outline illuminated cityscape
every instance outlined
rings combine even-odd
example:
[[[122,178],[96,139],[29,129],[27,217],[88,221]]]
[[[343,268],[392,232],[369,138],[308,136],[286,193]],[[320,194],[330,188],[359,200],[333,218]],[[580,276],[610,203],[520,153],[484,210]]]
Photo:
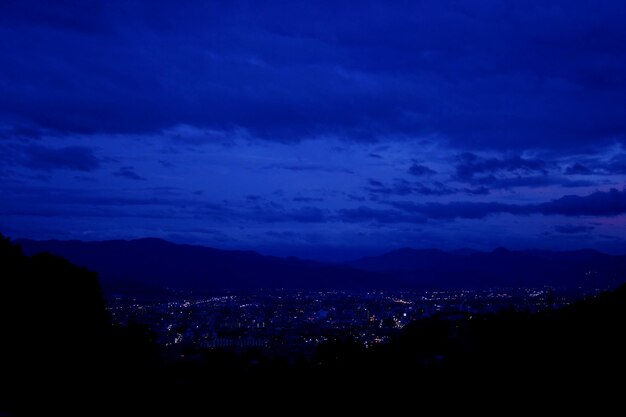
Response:
[[[534,312],[563,306],[576,297],[584,295],[555,291],[550,288],[514,288],[509,289],[461,290],[410,292],[287,291],[282,290],[253,293],[226,293],[207,296],[195,296],[190,293],[157,300],[142,300],[116,295],[109,301],[109,311],[114,323],[125,325],[132,323],[148,325],[157,337],[157,342],[166,352],[177,354],[187,349],[220,349],[238,351],[258,349],[277,355],[311,355],[319,344],[332,340],[349,337],[367,347],[386,342],[411,321],[435,316],[452,320],[469,320],[474,314],[495,312],[505,309]]]

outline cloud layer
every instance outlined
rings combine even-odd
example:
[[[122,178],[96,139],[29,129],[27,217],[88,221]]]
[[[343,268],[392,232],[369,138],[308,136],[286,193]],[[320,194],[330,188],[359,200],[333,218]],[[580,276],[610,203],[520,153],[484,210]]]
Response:
[[[157,2],[91,2],[84,4],[25,0],[1,2],[0,9],[0,36],[11,41],[0,44],[2,54],[0,112],[5,122],[65,133],[100,133],[157,132],[183,124],[212,129],[219,135],[238,129],[258,138],[287,141],[332,136],[358,141],[436,135],[462,147],[510,149],[573,147],[624,139],[626,131],[626,56],[622,47],[626,42],[626,7],[623,2],[543,1],[515,3],[486,0],[464,4],[444,1],[418,2],[400,6],[377,1],[356,7],[350,2],[265,2],[261,8],[254,2]]]
[[[496,1],[344,2],[215,2],[197,1],[63,2],[12,0],[0,2],[0,231],[22,237],[91,239],[154,236],[234,248],[259,248],[283,254],[295,253],[297,247],[315,248],[315,254],[344,250],[370,252],[402,246],[474,247],[484,249],[499,245],[523,247],[626,249],[626,117],[626,4],[622,1]]]

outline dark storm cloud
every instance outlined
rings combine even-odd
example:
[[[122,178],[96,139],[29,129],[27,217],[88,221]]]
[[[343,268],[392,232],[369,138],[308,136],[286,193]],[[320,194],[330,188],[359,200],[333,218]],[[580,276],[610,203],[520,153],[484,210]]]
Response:
[[[588,157],[579,162],[576,162],[565,167],[563,172],[567,175],[609,175],[622,175],[626,174],[626,156],[623,152],[609,157],[604,157],[600,154],[592,157]]]
[[[462,193],[470,195],[485,195],[490,193],[489,189],[483,186],[473,188],[463,187],[451,187],[441,182],[437,181],[427,184],[419,182],[413,182],[400,178],[395,178],[391,186],[387,186],[382,182],[372,179],[368,179],[368,185],[364,188],[370,195],[376,199],[380,197],[416,195],[431,196],[443,196]]]
[[[520,187],[528,187],[533,188],[540,187],[544,187],[552,185],[556,185],[567,188],[593,186],[598,184],[596,182],[582,179],[576,180],[556,176],[546,175],[521,176],[503,177],[498,177],[490,175],[490,176],[475,179],[472,183],[480,184],[487,186],[491,189],[510,189]]]
[[[486,195],[490,194],[490,190],[483,186],[479,186],[481,187],[471,188],[465,188],[464,191],[466,194],[473,195]]]
[[[543,214],[558,214],[568,216],[613,216],[626,213],[626,190],[611,189],[609,192],[602,192],[598,191],[587,196],[579,196],[573,195],[565,196],[549,202],[529,207]]]
[[[80,146],[72,146],[57,148],[48,147],[39,145],[34,145],[23,148],[24,159],[22,164],[33,169],[44,170],[48,171],[62,169],[80,171],[92,171],[100,167],[100,161],[94,154],[91,148]]]
[[[427,166],[415,163],[413,163],[409,169],[409,171],[408,169],[409,174],[416,176],[423,176],[433,174],[437,173],[436,172]]]
[[[622,176],[626,174],[626,153],[623,152],[624,148],[619,148],[619,153],[614,154],[610,151],[606,152],[595,152],[584,156],[580,156],[577,161],[564,165],[561,169],[564,175],[571,176],[584,176],[597,179],[605,176],[607,181],[622,182]]]
[[[546,173],[547,164],[544,161],[536,159],[528,159],[516,156],[503,159],[495,158],[484,158],[472,153],[464,153],[458,156],[459,163],[456,166],[456,174],[459,179],[471,180],[478,174],[488,174],[502,172],[524,172],[528,173],[539,172]]]
[[[245,197],[248,202],[256,203],[255,204],[265,199],[261,196],[257,195],[249,195]]]
[[[608,163],[604,164],[600,164],[599,168],[600,172],[603,172],[610,175],[613,174],[621,175],[626,174],[626,154],[620,154],[613,157]]]
[[[413,184],[406,180],[402,179],[394,179],[392,186],[385,186],[382,182],[372,179],[368,179],[369,186],[365,186],[365,190],[375,195],[382,195],[387,196],[394,195],[405,196],[414,193],[414,188]]]
[[[420,204],[404,201],[389,202],[390,205],[407,213],[417,214],[433,219],[481,219],[493,214],[507,213],[518,215],[538,214],[549,215],[559,215],[575,217],[586,216],[614,216],[626,213],[626,192],[615,189],[605,192],[599,191],[586,196],[569,195],[548,202],[536,204],[512,204],[496,202],[462,202],[440,203],[426,203]]]
[[[0,86],[0,122],[65,133],[88,132],[158,132],[183,124],[227,132],[241,129],[255,137],[283,141],[332,136],[353,140],[379,140],[435,134],[462,148],[504,149],[593,147],[614,140],[624,140],[626,130],[626,58],[626,4],[622,2],[545,1],[503,2],[491,0],[463,3],[443,1],[405,3],[371,2],[357,6],[350,2],[242,2],[62,2],[11,0],[0,2]]]
[[[484,203],[482,202],[462,202],[440,203],[428,203],[420,204],[404,202],[389,202],[391,206],[409,213],[418,214],[430,219],[445,220],[458,219],[456,218],[467,219],[481,219],[491,214],[506,213],[525,214],[525,208],[516,205],[493,202]]]
[[[134,167],[130,166],[122,166],[124,167],[120,167],[118,171],[113,174],[115,175],[124,178],[132,180],[144,181],[147,179],[143,177],[136,173]]]
[[[527,187],[532,188],[552,186],[553,185],[570,188],[577,187],[585,187],[597,185],[595,181],[579,179],[572,179],[559,175],[560,170],[556,163],[550,163],[540,159],[532,158],[524,158],[519,156],[503,157],[499,158],[495,157],[485,158],[472,153],[463,153],[457,157],[456,171],[454,179],[478,186],[494,190],[499,189],[512,189],[520,187]],[[571,175],[575,173],[581,173],[584,168],[581,164],[575,164],[565,168],[564,175]]]
[[[562,234],[579,234],[591,232],[594,228],[593,226],[585,225],[575,225],[567,224],[565,225],[556,225],[554,228],[555,231]]]
[[[368,179],[368,186],[363,188],[373,196],[405,196],[413,194],[419,195],[438,196],[453,194],[460,192],[464,192],[466,190],[451,188],[440,182],[435,182],[429,185],[418,182],[411,182],[405,179],[399,178],[395,178],[390,186],[387,186],[382,182],[372,179]]]
[[[576,163],[567,167],[564,172],[567,175],[589,175],[593,174],[593,170],[586,166],[580,163]]]
[[[20,139],[18,140],[40,139],[44,133],[40,129],[32,128],[27,126],[23,126],[15,125],[17,126],[5,127],[0,127],[0,140],[7,139]]]
[[[413,189],[414,193],[422,195],[436,196],[440,196],[458,193],[459,192],[463,192],[465,191],[449,187],[440,182],[436,182],[429,186],[428,186],[418,182],[414,184]]]
[[[82,34],[94,35],[95,34],[107,34],[107,24],[103,20],[101,15],[103,8],[101,2],[58,2],[54,4],[44,1],[21,1],[9,0],[2,3],[4,15],[0,18],[0,22],[5,23],[10,20],[12,24],[23,25],[32,25]]]

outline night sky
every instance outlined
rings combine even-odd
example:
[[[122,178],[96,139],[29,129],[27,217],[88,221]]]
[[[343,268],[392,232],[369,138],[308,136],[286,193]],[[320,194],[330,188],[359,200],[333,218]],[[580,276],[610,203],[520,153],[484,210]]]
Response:
[[[491,251],[494,247],[568,249],[590,247],[614,253],[626,253],[626,3],[622,1],[494,1],[326,2],[46,1],[2,0],[0,4],[0,232],[16,238],[101,240],[152,236],[181,242],[324,259],[343,259],[403,247],[472,248]]]

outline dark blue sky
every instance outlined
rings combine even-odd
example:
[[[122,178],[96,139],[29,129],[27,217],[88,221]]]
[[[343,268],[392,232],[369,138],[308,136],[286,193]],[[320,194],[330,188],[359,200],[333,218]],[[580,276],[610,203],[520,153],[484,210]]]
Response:
[[[329,2],[33,1],[3,0],[0,5],[0,230],[14,237],[74,239],[100,239],[154,236],[227,248],[253,248],[268,253],[321,257],[346,257],[404,246],[490,249],[496,246],[566,249],[590,246],[612,252],[626,252],[626,4],[622,1],[491,1]]]

